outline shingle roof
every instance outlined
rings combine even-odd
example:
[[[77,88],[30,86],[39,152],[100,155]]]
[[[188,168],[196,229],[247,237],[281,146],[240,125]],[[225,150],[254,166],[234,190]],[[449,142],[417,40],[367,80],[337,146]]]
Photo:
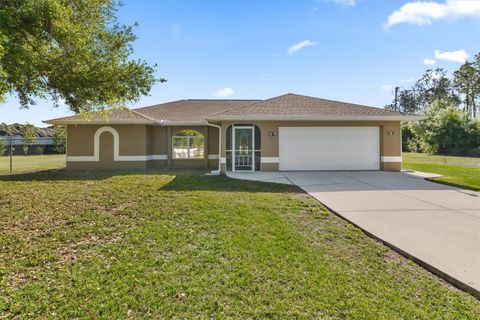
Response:
[[[50,120],[45,123],[54,124],[104,122],[121,123],[174,123],[202,123],[208,120],[216,121],[237,119],[278,120],[284,119],[293,120],[317,120],[321,119],[350,120],[417,120],[418,116],[406,115],[400,112],[355,104],[293,94],[291,93],[265,100],[213,100],[197,99],[181,100],[130,110],[113,110],[108,115],[108,120],[103,114],[90,116],[78,115]]]
[[[268,99],[257,103],[227,111],[214,115],[214,117],[221,116],[377,116],[398,116],[403,114],[397,111],[389,110],[355,104],[324,99],[294,94],[289,93],[284,95]]]
[[[48,121],[72,121],[70,122],[79,121],[90,121],[94,122],[99,121],[106,121],[106,120],[114,122],[117,121],[143,121],[152,120],[138,113],[133,110],[125,109],[115,109],[99,113],[94,113],[87,115],[80,114],[54,119]]]
[[[137,109],[133,109],[139,113],[158,120],[177,122],[186,122],[203,121],[210,115],[220,113],[240,107],[247,106],[254,103],[260,102],[262,100],[204,100],[191,99],[187,100],[182,100],[156,105]]]

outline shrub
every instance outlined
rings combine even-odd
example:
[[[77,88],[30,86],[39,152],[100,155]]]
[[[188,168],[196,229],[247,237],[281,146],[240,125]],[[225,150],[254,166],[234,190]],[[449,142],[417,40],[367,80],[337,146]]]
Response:
[[[3,156],[5,152],[5,151],[7,148],[6,144],[4,140],[0,140],[0,156]]]
[[[44,150],[42,147],[38,146],[36,148],[35,146],[34,153],[34,154],[38,155],[42,155]]]
[[[451,104],[444,101],[438,101],[430,106],[426,112],[427,119],[409,125],[407,130],[402,131],[405,135],[406,143],[410,151],[419,152],[423,152],[431,154],[455,154],[460,155],[465,154],[471,150],[479,147],[480,143],[480,124],[478,120],[471,119],[469,116]]]
[[[468,150],[467,149],[466,155],[470,157],[480,157],[480,147],[475,147],[477,148],[472,148]]]

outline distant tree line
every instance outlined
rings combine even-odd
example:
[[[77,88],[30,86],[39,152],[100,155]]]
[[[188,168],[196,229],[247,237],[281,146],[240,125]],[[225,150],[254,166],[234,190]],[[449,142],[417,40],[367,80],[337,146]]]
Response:
[[[406,113],[426,115],[426,119],[421,121],[407,124],[402,127],[402,137],[403,147],[405,151],[421,152],[433,154],[465,155],[479,157],[480,155],[480,92],[480,53],[471,61],[465,62],[459,69],[454,72],[450,79],[447,75],[447,71],[441,68],[427,70],[414,84],[410,89],[404,89],[398,92],[394,101],[384,108],[396,110]]]
[[[411,88],[399,90],[398,95],[394,101],[384,108],[393,109],[407,113],[420,113],[426,111],[427,108],[435,102],[441,100],[459,108],[471,117],[476,118],[480,113],[480,53],[478,53],[472,61],[467,61],[457,70],[453,74],[452,78],[447,77],[447,72],[444,68],[429,69],[415,82]]]

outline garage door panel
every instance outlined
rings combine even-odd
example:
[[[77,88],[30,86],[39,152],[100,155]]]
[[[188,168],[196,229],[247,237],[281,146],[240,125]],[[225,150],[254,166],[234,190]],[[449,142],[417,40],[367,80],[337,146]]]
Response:
[[[380,163],[380,148],[379,127],[279,127],[279,166],[280,170],[378,170]]]

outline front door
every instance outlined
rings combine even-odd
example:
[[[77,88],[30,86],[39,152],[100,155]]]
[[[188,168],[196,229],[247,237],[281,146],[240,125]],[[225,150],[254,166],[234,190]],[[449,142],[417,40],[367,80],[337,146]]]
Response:
[[[233,171],[254,171],[254,148],[253,144],[254,138],[254,127],[240,127],[235,126],[233,134],[233,144],[234,148],[233,153]]]

